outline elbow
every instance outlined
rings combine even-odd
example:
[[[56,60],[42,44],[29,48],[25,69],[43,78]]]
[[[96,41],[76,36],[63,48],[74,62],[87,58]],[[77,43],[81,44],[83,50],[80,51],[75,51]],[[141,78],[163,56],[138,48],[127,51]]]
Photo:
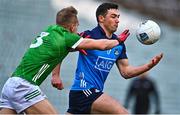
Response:
[[[129,79],[135,76],[132,75],[127,73],[123,73],[121,74],[124,79]]]
[[[125,79],[129,79],[135,77],[136,77],[137,74],[135,74],[136,72],[130,67],[132,66],[129,66],[125,68],[120,70],[120,72],[123,78]]]
[[[131,77],[124,75],[121,76],[125,79],[129,79]]]

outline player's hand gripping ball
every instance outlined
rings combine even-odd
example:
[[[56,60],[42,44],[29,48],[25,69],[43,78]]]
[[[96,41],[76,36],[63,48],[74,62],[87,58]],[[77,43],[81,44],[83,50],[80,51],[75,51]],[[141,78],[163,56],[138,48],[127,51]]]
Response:
[[[158,24],[155,22],[151,20],[147,20],[145,21],[140,23],[137,29],[136,34],[137,39],[143,44],[148,45],[149,45],[153,44],[159,40],[161,34],[161,30]]]

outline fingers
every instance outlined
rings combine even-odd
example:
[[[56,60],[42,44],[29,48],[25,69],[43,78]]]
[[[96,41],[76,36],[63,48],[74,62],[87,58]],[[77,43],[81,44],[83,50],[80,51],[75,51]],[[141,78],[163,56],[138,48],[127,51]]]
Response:
[[[129,29],[127,29],[122,33],[127,34],[129,31]]]
[[[163,57],[163,53],[162,53],[158,56],[160,56],[161,59]]]
[[[51,85],[55,88],[57,88],[59,90],[65,89],[64,88],[63,84],[61,80],[53,79],[51,81]]]
[[[121,35],[124,35],[128,37],[130,35],[129,30],[130,29],[126,29]]]
[[[126,29],[125,31],[121,33],[118,37],[118,40],[120,43],[125,41],[130,34],[129,31],[129,29]]]
[[[64,88],[63,84],[57,84],[57,87],[56,88],[60,90],[64,89]]]
[[[152,59],[152,64],[155,65],[158,63],[159,63],[159,62],[162,58],[163,57],[163,53],[160,54],[156,56]]]
[[[59,90],[65,89],[64,88],[64,87],[62,83],[52,83],[52,86],[58,89]]]
[[[53,87],[57,88],[57,84],[55,83],[51,83]]]
[[[158,61],[160,61],[162,58],[163,57],[163,53],[160,54],[155,57],[155,59]]]
[[[127,33],[126,36],[128,37],[130,34],[131,33]]]

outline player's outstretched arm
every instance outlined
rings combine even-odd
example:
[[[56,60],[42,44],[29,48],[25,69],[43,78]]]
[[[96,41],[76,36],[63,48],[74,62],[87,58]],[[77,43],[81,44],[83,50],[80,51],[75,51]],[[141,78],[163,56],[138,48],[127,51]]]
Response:
[[[129,59],[126,59],[118,60],[116,64],[118,68],[118,69],[123,77],[126,79],[127,79],[138,76],[139,75],[151,69],[158,64],[161,59],[162,59],[163,55],[163,53],[160,54],[154,57],[147,63],[143,65],[139,66],[133,66],[129,65],[128,60]]]
[[[124,42],[128,37],[130,34],[128,29],[127,29],[118,36],[117,40],[115,40],[101,39],[97,40],[89,38],[86,39],[86,37],[77,47],[77,49],[94,49],[103,50],[107,50],[112,48],[116,46],[120,43]]]
[[[63,83],[62,82],[60,78],[60,68],[61,64],[59,64],[53,69],[52,73],[52,77],[51,82],[52,86],[60,90],[64,89]]]
[[[83,39],[83,40],[77,47],[77,49],[93,49],[91,50],[95,49],[100,50],[105,50],[110,49],[118,45],[119,44],[118,40],[111,40],[103,39],[95,40],[90,38],[88,39]]]

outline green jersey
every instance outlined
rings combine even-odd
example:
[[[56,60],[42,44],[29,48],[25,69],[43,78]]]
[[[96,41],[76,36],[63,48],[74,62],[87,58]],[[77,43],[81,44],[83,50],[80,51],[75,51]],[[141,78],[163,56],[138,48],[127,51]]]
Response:
[[[82,38],[76,34],[70,33],[69,31],[62,27],[57,25],[51,25],[43,32],[41,32],[40,36],[33,40],[29,48],[24,55],[20,63],[20,64],[16,69],[12,75],[13,76],[21,77],[21,78],[25,79],[30,82],[36,85],[40,85],[47,77],[51,72],[57,65],[57,64],[61,63],[64,58],[68,55],[70,47],[71,48],[76,48],[82,40]]]

